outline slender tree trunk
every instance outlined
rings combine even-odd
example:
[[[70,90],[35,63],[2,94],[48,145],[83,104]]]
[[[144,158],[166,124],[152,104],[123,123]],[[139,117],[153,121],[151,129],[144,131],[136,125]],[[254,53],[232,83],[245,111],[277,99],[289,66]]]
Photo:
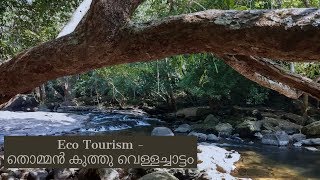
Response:
[[[304,116],[306,120],[308,118],[308,114],[309,100],[309,96],[306,94],[304,94],[303,97],[303,103],[304,107],[303,114],[303,118]]]
[[[46,95],[45,84],[41,84],[43,85],[39,86],[40,96],[40,103],[45,103],[46,99]]]

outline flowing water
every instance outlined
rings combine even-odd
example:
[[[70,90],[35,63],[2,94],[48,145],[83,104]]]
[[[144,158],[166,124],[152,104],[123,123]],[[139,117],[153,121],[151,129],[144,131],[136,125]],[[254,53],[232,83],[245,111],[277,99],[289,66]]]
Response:
[[[224,139],[218,142],[215,142],[217,146],[223,147],[228,150],[232,149],[238,151],[241,155],[241,159],[237,164],[237,168],[233,173],[234,176],[239,177],[249,177],[255,179],[273,178],[294,179],[320,179],[320,152],[315,152],[307,150],[303,148],[277,147],[275,146],[263,145],[258,142],[252,144],[235,140],[228,139]],[[99,135],[110,134],[129,135],[150,135],[154,126],[166,126],[165,122],[155,118],[151,118],[142,113],[126,111],[122,112],[118,112],[108,113],[99,113],[85,112],[80,114],[90,116],[89,120],[85,121],[82,126],[63,134]],[[22,132],[16,128],[12,128],[12,133],[16,135],[26,135],[24,134],[17,134],[17,132]],[[0,142],[3,137],[0,131]],[[27,134],[33,135],[32,131]],[[55,135],[62,135],[58,133],[55,133]]]

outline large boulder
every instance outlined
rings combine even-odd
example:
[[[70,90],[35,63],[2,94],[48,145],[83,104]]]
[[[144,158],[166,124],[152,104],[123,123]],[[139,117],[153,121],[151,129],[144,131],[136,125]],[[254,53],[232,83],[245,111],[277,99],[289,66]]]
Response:
[[[261,126],[261,130],[269,130],[274,132],[277,131],[284,131],[288,134],[292,134],[299,133],[301,130],[302,126],[291,122],[287,120],[273,118],[269,118],[269,117],[262,120],[261,121],[262,125]]]
[[[206,132],[213,132],[215,131],[215,127],[218,123],[219,125],[219,119],[215,116],[211,114],[210,114],[204,119],[205,120],[199,123],[195,124],[194,124],[191,126],[192,130]]]
[[[212,141],[218,141],[219,139],[220,138],[213,134],[208,134],[207,136],[207,140]]]
[[[3,108],[3,110],[12,111],[27,111],[27,112],[31,111],[35,111],[37,108],[39,104],[39,103],[35,98],[33,95],[26,95],[20,94],[18,95],[17,95],[8,102],[6,104]]]
[[[140,180],[177,180],[179,179],[169,173],[164,171],[157,171],[152,173],[151,173],[144,176],[139,179]]]
[[[191,130],[191,126],[188,124],[184,124],[180,125],[177,129],[173,130],[176,132],[183,133],[189,132]]]
[[[100,179],[109,180],[119,179],[119,174],[115,169],[109,168],[102,168],[98,169],[94,168],[83,168],[82,170],[81,168],[78,174],[78,180],[96,179]]]
[[[240,136],[241,137],[250,137],[254,136],[255,133],[261,131],[261,125],[262,125],[261,121],[255,121],[245,120],[245,121],[236,126],[236,130],[235,130]]]
[[[314,146],[312,145],[319,146],[320,144],[320,138],[309,138],[311,139],[307,139],[299,141],[302,145],[307,145]]]
[[[186,118],[192,120],[196,120],[200,118],[204,118],[205,117],[213,111],[207,106],[203,106],[205,107],[193,107],[182,109],[177,111],[176,114],[177,117],[181,117]]]
[[[288,144],[290,139],[288,134],[283,131],[276,131],[278,132],[263,135],[263,136],[261,140],[262,143],[265,144],[280,146],[283,146]]]
[[[303,127],[302,129],[302,133],[308,135],[306,136],[315,137],[320,137],[320,121],[315,121],[317,122],[314,122]]]
[[[156,127],[156,129],[155,127],[151,133],[152,136],[174,136],[174,133],[171,131],[172,130],[166,127]]]
[[[192,132],[191,132],[187,135],[189,136],[193,136],[198,137],[196,138],[200,141],[206,141],[207,139],[207,135],[202,133]]]
[[[45,180],[47,178],[48,174],[49,173],[45,170],[39,170],[35,169],[35,170],[30,171],[27,177],[28,180]]]
[[[216,128],[215,129],[219,135],[224,136],[231,136],[233,131],[233,128],[231,124],[227,123],[220,123],[214,127]]]
[[[298,114],[288,113],[284,113],[281,117],[282,119],[289,120],[289,121],[299,125],[305,125],[306,121],[306,119],[302,116],[296,115]]]
[[[292,143],[297,142],[298,142],[306,139],[306,135],[299,133],[298,134],[294,134],[289,136],[290,140],[290,142],[294,142]]]
[[[219,123],[219,119],[215,116],[211,114],[209,114],[205,119],[203,122],[203,123],[208,124],[218,124]]]

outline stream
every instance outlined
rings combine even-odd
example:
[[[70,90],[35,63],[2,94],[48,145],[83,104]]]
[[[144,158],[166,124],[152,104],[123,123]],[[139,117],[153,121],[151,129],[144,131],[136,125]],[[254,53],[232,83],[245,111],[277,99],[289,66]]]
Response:
[[[304,149],[306,148],[282,147],[264,145],[257,141],[249,143],[250,140],[241,141],[234,139],[223,139],[217,142],[210,142],[229,150],[235,150],[241,154],[241,159],[237,163],[237,169],[232,173],[236,177],[265,178],[307,179],[309,178],[320,179],[320,174],[319,170],[320,164],[320,152],[315,152]],[[131,136],[132,135],[150,135],[153,127],[160,126],[166,126],[171,127],[159,119],[149,117],[141,112],[129,111],[113,111],[115,112],[103,113],[83,112],[70,116],[78,120],[77,115],[83,115],[88,117],[80,123],[76,123],[71,119],[64,119],[60,126],[50,118],[44,122],[40,120],[30,118],[26,118],[30,127],[25,125],[21,125],[21,119],[7,120],[3,117],[8,116],[9,112],[1,117],[0,112],[0,144],[3,144],[3,137],[7,135],[45,135],[43,131],[38,130],[44,127],[48,128],[48,122],[55,123],[47,135],[71,135],[75,134],[86,135],[96,135],[115,134]],[[67,129],[68,126],[75,125],[72,123],[76,124],[75,128]],[[45,118],[51,115],[44,115]]]

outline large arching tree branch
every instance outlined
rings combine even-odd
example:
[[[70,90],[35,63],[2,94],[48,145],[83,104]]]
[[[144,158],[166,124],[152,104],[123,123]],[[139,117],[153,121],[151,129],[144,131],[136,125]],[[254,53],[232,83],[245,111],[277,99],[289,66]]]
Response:
[[[223,58],[226,63],[241,74],[251,80],[263,86],[274,90],[288,97],[296,99],[300,97],[304,92],[320,100],[320,84],[316,82],[311,79],[300,76],[289,72],[274,64],[267,59],[262,58],[243,56],[239,55],[237,56],[226,56]]]
[[[73,33],[30,49],[5,62],[0,65],[0,104],[7,101],[16,94],[26,92],[45,82],[62,76],[75,74],[102,67],[123,63],[142,61],[149,61],[173,55],[189,53],[210,52],[222,57],[226,55],[239,55],[263,57],[292,61],[320,61],[320,26],[319,9],[296,9],[241,11],[228,11],[212,10],[196,13],[165,18],[157,21],[139,24],[130,21],[130,17],[142,0],[93,0],[89,11]]]

